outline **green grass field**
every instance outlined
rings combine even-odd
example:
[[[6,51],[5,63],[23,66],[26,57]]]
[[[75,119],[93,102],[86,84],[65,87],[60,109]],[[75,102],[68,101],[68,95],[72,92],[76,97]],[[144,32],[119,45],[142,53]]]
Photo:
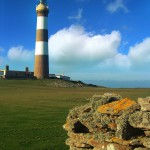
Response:
[[[84,104],[88,102],[87,99],[88,98],[95,94],[102,94],[106,92],[114,92],[120,94],[124,97],[127,97],[135,100],[139,97],[145,97],[150,95],[150,89],[107,89],[84,87],[86,88],[58,88],[50,87],[45,84],[46,80],[0,80],[0,150],[68,150],[69,148],[65,145],[65,141],[67,138],[67,133],[63,130],[62,126],[65,122],[69,110],[75,106]]]

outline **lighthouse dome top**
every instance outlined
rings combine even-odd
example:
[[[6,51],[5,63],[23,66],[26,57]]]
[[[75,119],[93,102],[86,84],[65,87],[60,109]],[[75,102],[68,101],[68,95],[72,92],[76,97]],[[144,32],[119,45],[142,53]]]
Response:
[[[43,11],[47,10],[48,11],[49,10],[48,6],[42,3],[39,3],[36,8],[36,11]]]

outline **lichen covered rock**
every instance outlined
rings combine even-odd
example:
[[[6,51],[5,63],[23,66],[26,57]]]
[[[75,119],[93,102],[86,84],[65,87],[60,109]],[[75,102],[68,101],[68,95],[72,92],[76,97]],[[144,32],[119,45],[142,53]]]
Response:
[[[138,103],[128,98],[123,99],[120,95],[112,93],[106,93],[103,95],[95,95],[90,99],[90,103],[86,104],[86,105],[73,108],[69,113],[67,117],[65,125],[63,127],[68,133],[69,138],[67,139],[66,143],[70,148],[70,150],[128,150],[150,150],[150,113],[147,108],[142,108],[141,99]]]
[[[135,128],[139,128],[145,130],[143,129],[148,130],[150,130],[150,112],[136,111],[136,112],[130,115],[129,118],[129,123]]]
[[[147,148],[150,148],[150,138],[146,137],[145,137],[141,140],[143,141],[143,145]]]
[[[122,112],[131,108],[133,108],[137,106],[137,103],[127,98],[117,101],[104,105],[103,105],[98,108],[98,112],[102,113],[103,114],[118,115],[122,113]]]
[[[146,97],[148,98],[138,98],[138,101],[137,101],[140,106],[141,106],[141,110],[144,111],[150,111],[150,97]]]

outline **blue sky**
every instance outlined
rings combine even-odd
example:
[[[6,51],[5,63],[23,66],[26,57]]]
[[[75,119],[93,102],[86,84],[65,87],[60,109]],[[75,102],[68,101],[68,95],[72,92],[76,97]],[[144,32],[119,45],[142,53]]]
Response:
[[[150,8],[149,10],[150,0],[71,0],[48,0],[48,4],[50,8],[49,21],[49,49],[50,73],[62,74],[63,73],[72,77],[72,79],[81,80],[150,80]],[[34,64],[34,56],[36,25],[36,16],[35,7],[39,0],[12,0],[14,1],[6,0],[1,0],[0,11],[0,68],[3,69],[7,63],[11,69],[23,70],[27,65],[32,71]]]

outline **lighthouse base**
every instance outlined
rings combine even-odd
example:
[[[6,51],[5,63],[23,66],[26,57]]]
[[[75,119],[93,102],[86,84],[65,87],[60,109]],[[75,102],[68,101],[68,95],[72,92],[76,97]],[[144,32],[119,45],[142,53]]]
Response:
[[[48,55],[36,55],[35,58],[34,75],[37,79],[42,79],[49,78],[49,62]]]

